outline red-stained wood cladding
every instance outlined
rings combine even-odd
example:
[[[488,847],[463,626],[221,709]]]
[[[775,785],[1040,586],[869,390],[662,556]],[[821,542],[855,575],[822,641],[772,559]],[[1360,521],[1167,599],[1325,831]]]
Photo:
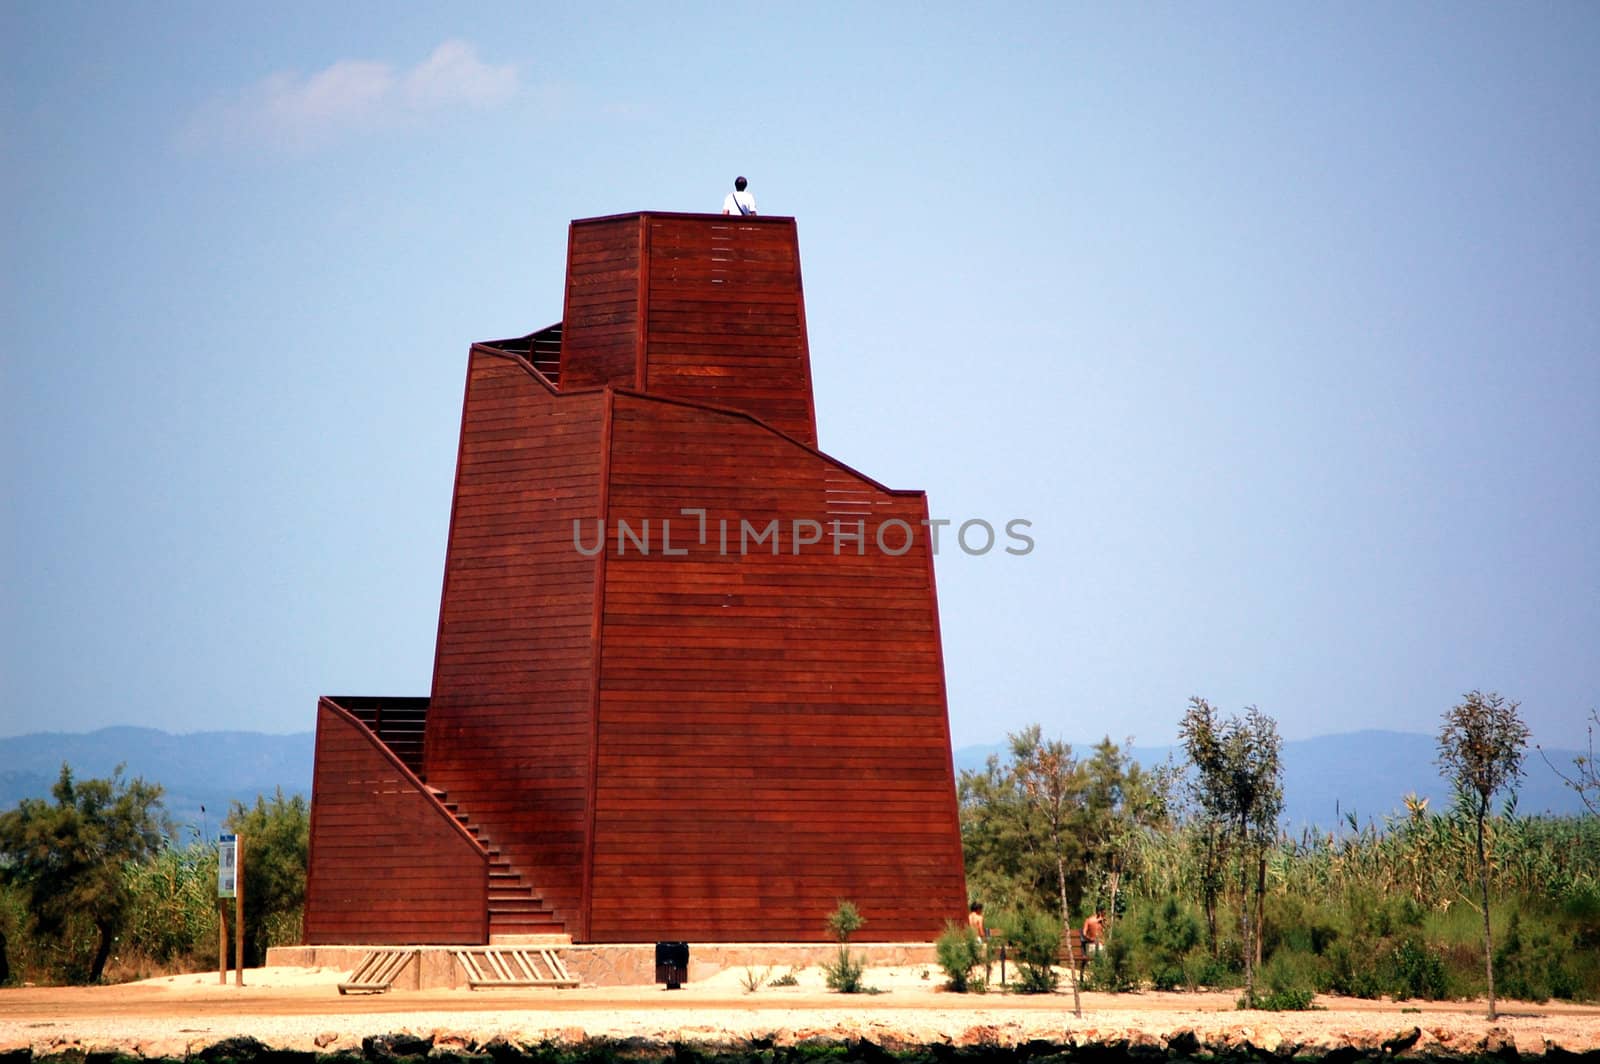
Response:
[[[556,396],[518,362],[474,348],[470,360],[424,759],[427,780],[470,815],[573,932],[579,932],[592,736],[595,561],[573,548],[573,520],[592,525],[599,516],[604,392]]]
[[[751,414],[810,447],[817,443],[797,235],[793,218],[725,218],[711,221],[695,216],[648,215],[644,341],[646,376],[642,388],[651,394],[734,408]]]
[[[793,218],[753,218],[649,213],[571,223],[561,372],[562,390],[607,384],[744,411],[812,447],[817,443],[797,233]]]
[[[639,312],[643,257],[642,225],[638,215],[571,223],[570,229],[560,374],[564,391],[602,385],[635,386],[640,377]]]
[[[603,610],[590,940],[805,940],[823,937],[826,917],[842,897],[854,901],[870,920],[859,937],[880,940],[927,940],[964,911],[965,898],[939,641],[921,493],[894,493],[746,417],[639,396],[616,396],[607,492],[609,523],[648,533],[646,555],[631,536],[608,543]],[[777,542],[753,545],[740,534],[775,520]],[[680,513],[685,506],[706,510],[706,542],[701,544],[697,517]]]
[[[310,828],[311,837],[304,918],[306,941],[311,944],[418,943],[454,944],[483,942],[486,932],[487,858],[394,755],[354,717],[325,698],[319,703]]]

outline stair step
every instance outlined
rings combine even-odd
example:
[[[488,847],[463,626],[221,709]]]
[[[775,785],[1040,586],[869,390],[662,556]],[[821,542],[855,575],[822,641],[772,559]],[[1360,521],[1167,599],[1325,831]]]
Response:
[[[491,946],[501,945],[505,946],[528,945],[557,947],[571,945],[571,936],[562,931],[554,933],[519,934],[515,933],[503,934],[492,934],[490,942]]]
[[[491,930],[498,935],[544,937],[568,935],[565,921],[557,916],[525,875],[490,837],[483,827],[474,823],[459,801],[450,801],[446,789],[429,786],[428,791],[471,837],[476,840],[487,856],[487,913]]]

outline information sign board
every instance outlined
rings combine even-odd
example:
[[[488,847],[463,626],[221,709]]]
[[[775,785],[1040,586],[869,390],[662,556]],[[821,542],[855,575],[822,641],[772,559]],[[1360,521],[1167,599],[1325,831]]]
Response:
[[[235,898],[237,886],[237,837],[231,834],[222,834],[219,839],[218,898]]]

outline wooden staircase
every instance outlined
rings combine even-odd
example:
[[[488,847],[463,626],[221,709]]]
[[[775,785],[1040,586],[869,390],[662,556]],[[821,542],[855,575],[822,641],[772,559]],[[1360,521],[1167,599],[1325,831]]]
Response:
[[[442,790],[430,786],[429,790],[462,826],[478,840],[489,856],[487,897],[490,942],[534,941],[545,940],[570,941],[565,924],[544,901],[530,881],[505,855],[481,827],[473,822],[468,814]]]

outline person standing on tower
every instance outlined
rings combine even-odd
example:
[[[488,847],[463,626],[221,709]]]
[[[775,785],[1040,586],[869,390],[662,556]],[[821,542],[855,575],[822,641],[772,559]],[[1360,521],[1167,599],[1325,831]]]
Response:
[[[728,194],[725,198],[722,210],[723,215],[739,214],[746,216],[755,216],[757,212],[755,198],[752,192],[747,191],[748,180],[743,176],[738,176],[734,184],[734,191]]]

